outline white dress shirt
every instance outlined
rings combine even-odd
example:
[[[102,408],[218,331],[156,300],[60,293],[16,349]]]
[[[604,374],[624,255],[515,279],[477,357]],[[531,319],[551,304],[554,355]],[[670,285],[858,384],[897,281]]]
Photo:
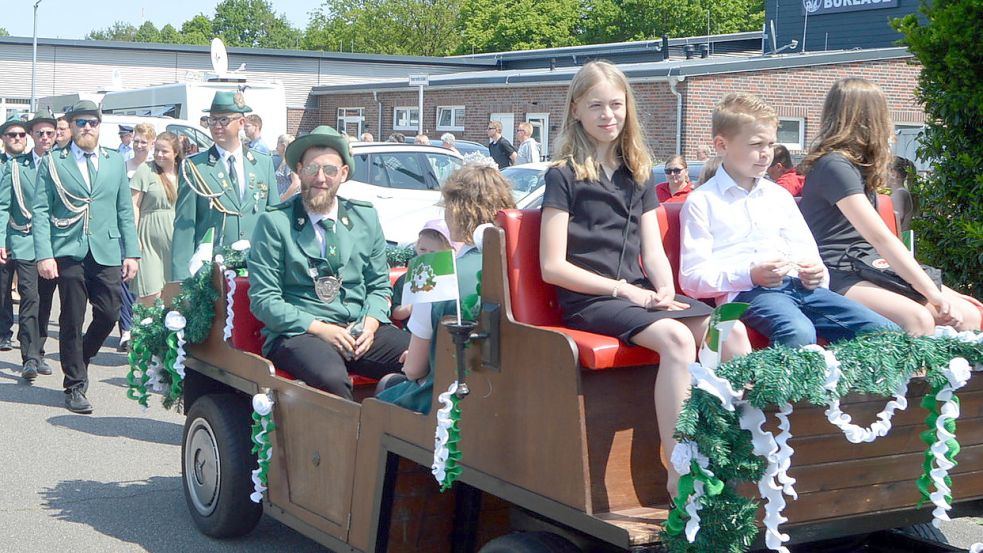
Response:
[[[330,220],[332,224],[336,224],[338,211],[338,203],[336,198],[332,206],[326,214],[315,214],[308,212],[308,217],[314,229],[319,244],[322,257],[325,255],[326,246],[324,233],[325,231],[318,223],[322,220]]]
[[[245,194],[247,178],[245,174],[245,168],[241,144],[237,150],[230,152],[225,150],[216,143],[215,146],[219,154],[224,168],[224,172],[228,172],[229,167],[228,156],[235,156],[236,173],[239,187],[240,199],[244,198]],[[227,174],[226,178],[229,178]]]
[[[783,257],[794,263],[788,276],[797,276],[794,262],[819,262],[820,258],[817,245],[792,196],[783,188],[764,178],[759,178],[749,192],[740,187],[721,165],[714,178],[690,193],[680,213],[681,245],[679,280],[683,292],[694,298],[713,298],[719,305],[731,301],[740,292],[752,289],[751,270],[753,265],[772,258]],[[828,287],[828,270],[821,286]]]
[[[99,167],[99,162],[98,147],[95,152],[87,152],[83,150],[73,141],[71,144],[71,149],[82,177],[90,192],[92,191],[92,183],[90,182],[88,168],[85,155],[89,153],[95,154],[90,157],[97,172]]]

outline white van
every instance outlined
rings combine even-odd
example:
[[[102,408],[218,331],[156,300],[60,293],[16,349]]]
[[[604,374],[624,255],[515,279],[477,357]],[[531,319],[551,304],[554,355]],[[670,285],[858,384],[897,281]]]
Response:
[[[207,150],[213,142],[206,129],[200,127],[198,122],[187,121],[165,117],[144,117],[128,115],[104,114],[100,130],[100,146],[117,150],[120,144],[119,133],[119,126],[134,127],[138,124],[143,123],[150,124],[155,130],[157,134],[168,131],[178,135],[183,135],[188,137],[193,145],[200,151]]]

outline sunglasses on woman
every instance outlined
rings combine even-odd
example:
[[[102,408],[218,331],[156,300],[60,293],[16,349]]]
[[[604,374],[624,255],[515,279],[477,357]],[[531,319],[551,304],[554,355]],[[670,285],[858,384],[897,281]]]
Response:
[[[676,175],[680,174],[685,170],[682,168],[666,168],[666,171],[665,169],[666,174],[672,174]]]

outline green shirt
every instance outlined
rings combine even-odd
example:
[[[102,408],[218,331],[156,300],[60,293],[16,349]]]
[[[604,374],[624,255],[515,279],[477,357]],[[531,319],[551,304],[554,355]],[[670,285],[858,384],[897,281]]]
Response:
[[[289,337],[304,334],[315,320],[346,325],[359,319],[362,314],[387,324],[391,292],[385,240],[376,210],[370,203],[339,198],[336,225],[337,256],[324,257],[314,228],[303,205],[301,196],[297,195],[286,202],[271,208],[257,220],[248,259],[251,308],[256,317],[264,323],[264,354],[268,354],[272,343],[281,336]],[[318,298],[314,289],[314,277],[336,275],[342,282],[342,288],[338,296],[328,305]]]
[[[33,151],[20,155],[0,169],[0,246],[8,248],[8,255],[13,258],[25,261],[35,261],[35,250],[33,233],[33,208],[36,195],[37,172]],[[16,171],[18,188],[14,188]],[[40,162],[44,163],[46,158],[42,157]]]

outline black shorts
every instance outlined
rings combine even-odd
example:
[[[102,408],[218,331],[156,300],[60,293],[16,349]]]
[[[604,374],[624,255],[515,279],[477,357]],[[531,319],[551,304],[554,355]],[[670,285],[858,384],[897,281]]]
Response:
[[[708,316],[713,310],[705,303],[677,294],[676,300],[687,304],[691,307],[682,311],[649,310],[626,299],[604,296],[597,296],[573,306],[569,306],[570,310],[564,313],[564,323],[570,328],[616,337],[626,344],[631,344],[631,338],[655,322],[664,319],[682,319]]]
[[[843,295],[853,286],[865,280],[852,271],[847,271],[836,269],[829,269],[830,278],[829,289],[834,292]]]

